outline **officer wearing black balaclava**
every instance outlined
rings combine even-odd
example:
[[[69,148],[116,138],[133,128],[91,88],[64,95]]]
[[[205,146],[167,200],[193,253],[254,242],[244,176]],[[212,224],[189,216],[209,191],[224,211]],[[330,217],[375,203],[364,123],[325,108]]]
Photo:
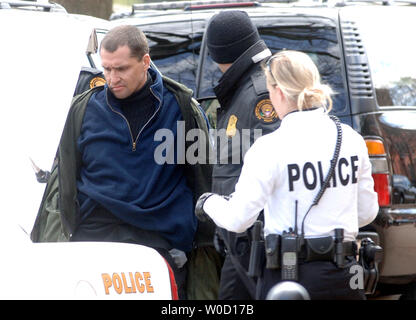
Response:
[[[223,195],[229,195],[233,192],[242,168],[244,154],[255,139],[278,128],[280,122],[269,99],[264,73],[259,62],[272,55],[246,12],[233,10],[223,11],[213,17],[209,23],[206,33],[208,51],[210,56],[218,65],[223,74],[214,90],[220,106],[217,112],[217,129],[216,150],[217,160],[213,170],[212,192]],[[250,230],[241,234],[229,232],[224,229],[217,229],[217,235],[226,245],[226,255],[221,274],[219,294],[219,299],[251,299],[254,293],[249,292],[246,285],[247,281],[241,274],[241,269],[237,270],[236,262],[246,270],[248,269],[250,250]]]

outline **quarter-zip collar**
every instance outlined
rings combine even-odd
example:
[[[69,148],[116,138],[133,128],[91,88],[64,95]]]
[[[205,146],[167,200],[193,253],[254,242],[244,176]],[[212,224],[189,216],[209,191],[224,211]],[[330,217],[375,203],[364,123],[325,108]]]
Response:
[[[148,72],[150,75],[152,79],[153,84],[150,87],[150,89],[153,95],[161,102],[163,99],[164,90],[162,77],[159,72],[151,68],[149,68]]]
[[[114,96],[109,89],[107,83],[105,86],[106,93],[110,107],[117,107],[125,102],[127,103],[130,101],[132,101],[140,95],[146,93],[144,92],[150,84],[150,91],[155,98],[159,101],[159,105],[162,100],[163,94],[163,83],[161,75],[156,71],[150,68],[149,67],[148,73],[148,77],[150,77],[139,91],[136,92],[124,99],[119,99]]]
[[[136,151],[138,141],[140,136],[143,131],[151,122],[155,118],[159,111],[162,105],[163,99],[163,83],[161,75],[156,71],[150,68],[149,67],[148,73],[148,77],[150,74],[151,80],[153,83],[150,87],[150,91],[151,93],[157,101],[155,109],[153,113],[148,120],[140,130],[136,136],[134,136],[133,132],[128,120],[122,112],[120,108],[120,100],[115,97],[110,91],[107,84],[105,85],[107,106],[115,113],[121,116],[125,120],[128,127],[131,139],[132,145],[132,152]],[[123,100],[134,99],[136,93]]]
[[[121,107],[133,105],[138,105],[142,99],[145,99],[150,92],[150,87],[152,84],[152,79],[149,73],[148,74],[147,79],[143,86],[137,91],[128,97],[123,99],[119,99],[109,90],[107,85],[107,93],[110,104],[114,106],[121,106]]]

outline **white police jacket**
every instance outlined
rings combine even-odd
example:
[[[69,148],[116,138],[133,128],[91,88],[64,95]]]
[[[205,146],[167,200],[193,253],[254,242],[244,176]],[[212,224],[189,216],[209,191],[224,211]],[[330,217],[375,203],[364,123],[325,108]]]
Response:
[[[253,224],[259,213],[263,208],[265,221],[264,230],[265,236],[272,233],[281,234],[295,225],[295,203],[297,199],[298,228],[300,232],[303,218],[314,199],[327,175],[335,148],[337,134],[336,125],[325,113],[323,107],[314,110],[288,113],[284,118],[279,129],[258,139],[245,155],[242,172],[230,201],[218,195],[209,196],[204,205],[204,210],[214,221],[219,226],[233,232],[242,232]],[[344,241],[353,241],[358,232],[358,228],[368,224],[376,217],[378,210],[378,203],[371,172],[371,165],[364,139],[348,125],[341,124],[343,133],[342,143],[339,157],[335,170],[335,179],[331,179],[328,187],[317,205],[312,208],[306,218],[304,228],[306,237],[312,237],[332,235],[335,228],[344,228]]]

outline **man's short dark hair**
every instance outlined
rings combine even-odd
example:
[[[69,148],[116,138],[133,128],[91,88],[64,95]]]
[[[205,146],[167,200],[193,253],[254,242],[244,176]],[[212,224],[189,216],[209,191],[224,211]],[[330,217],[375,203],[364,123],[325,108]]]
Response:
[[[127,45],[131,51],[132,56],[138,58],[138,61],[142,59],[144,55],[149,53],[149,49],[147,39],[143,32],[135,26],[129,25],[122,25],[116,27],[112,29],[106,34],[101,43],[101,49],[103,48],[107,51],[112,53],[116,51],[119,47]]]

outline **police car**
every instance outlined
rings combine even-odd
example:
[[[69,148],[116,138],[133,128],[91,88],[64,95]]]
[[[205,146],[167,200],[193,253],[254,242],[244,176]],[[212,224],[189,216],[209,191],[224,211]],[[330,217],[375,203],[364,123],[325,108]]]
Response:
[[[96,25],[97,21],[68,14],[61,6],[42,2],[4,1],[0,0],[0,25],[2,44],[0,55],[1,66],[0,89],[0,102],[2,114],[0,118],[1,176],[0,252],[2,257],[0,265],[1,282],[0,289],[0,299],[161,299],[177,299],[177,290],[172,271],[163,258],[153,249],[133,244],[84,242],[80,243],[32,243],[28,234],[32,228],[44,192],[45,184],[36,181],[32,167],[46,169],[51,168],[73,94],[82,67],[93,67],[94,50],[86,50],[93,29],[91,24]]]
[[[379,285],[368,293],[402,294],[402,298],[416,299],[416,202],[400,201],[400,196],[394,196],[396,176],[405,176],[412,186],[416,186],[416,60],[414,54],[416,47],[413,36],[416,25],[416,10],[415,1],[359,1],[337,0],[323,2],[285,1],[278,3],[262,1],[240,3],[233,0],[213,0],[209,1],[187,1],[135,4],[130,12],[112,14],[110,20],[113,25],[132,24],[141,28],[149,39],[151,57],[162,73],[192,88],[195,96],[211,115],[216,106],[213,89],[221,74],[207,52],[204,33],[208,20],[220,10],[245,10],[251,17],[269,48],[274,52],[284,49],[300,50],[309,54],[318,66],[324,82],[330,85],[335,91],[333,113],[360,133],[366,141],[373,168],[375,187],[379,197],[380,211],[375,222],[361,231],[360,238],[369,237],[384,248],[384,258],[374,269],[378,269],[371,280]]]

